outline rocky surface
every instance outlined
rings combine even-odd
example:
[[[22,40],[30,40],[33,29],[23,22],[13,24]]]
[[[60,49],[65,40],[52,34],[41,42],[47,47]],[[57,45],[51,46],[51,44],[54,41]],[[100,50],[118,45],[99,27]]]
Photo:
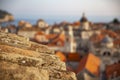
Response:
[[[0,80],[76,80],[76,77],[74,73],[66,71],[66,67],[64,62],[61,62],[59,58],[56,56],[55,55],[53,50],[51,50],[47,47],[43,45],[42,45],[29,41],[29,39],[24,37],[15,35],[16,34],[11,34],[0,32]]]

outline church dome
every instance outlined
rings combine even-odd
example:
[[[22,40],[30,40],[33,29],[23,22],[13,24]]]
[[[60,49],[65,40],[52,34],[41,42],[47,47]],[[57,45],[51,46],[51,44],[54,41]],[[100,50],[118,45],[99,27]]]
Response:
[[[87,18],[86,18],[84,13],[83,12],[82,19],[81,17],[80,22],[88,22]]]
[[[107,34],[104,39],[103,37],[102,43],[109,43],[114,41],[112,40],[114,39],[110,38]]]
[[[39,19],[38,22],[45,22],[43,19]]]

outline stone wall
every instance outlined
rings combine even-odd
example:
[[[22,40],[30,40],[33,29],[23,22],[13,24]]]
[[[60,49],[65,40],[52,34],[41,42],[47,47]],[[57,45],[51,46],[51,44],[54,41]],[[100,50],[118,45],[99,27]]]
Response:
[[[29,41],[29,39],[24,37],[18,36],[14,34],[11,34],[0,32],[0,80],[76,80],[76,75],[72,72],[68,72],[66,69],[65,63],[60,61],[60,60],[56,55],[55,57],[54,51],[50,50],[47,46],[42,45]]]

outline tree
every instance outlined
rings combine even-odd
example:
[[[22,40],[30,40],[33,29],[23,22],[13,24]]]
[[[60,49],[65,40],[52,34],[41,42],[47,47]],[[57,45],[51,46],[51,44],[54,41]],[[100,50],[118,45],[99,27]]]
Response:
[[[14,20],[14,18],[11,13],[6,12],[8,11],[0,10],[0,23],[6,22],[10,22]]]
[[[120,23],[118,19],[116,18],[113,19],[115,20],[111,21],[115,24],[119,24]]]

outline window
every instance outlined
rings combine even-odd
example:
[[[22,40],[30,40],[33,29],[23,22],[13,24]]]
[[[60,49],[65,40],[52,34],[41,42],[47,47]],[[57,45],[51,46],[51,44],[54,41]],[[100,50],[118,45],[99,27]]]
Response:
[[[103,55],[104,56],[111,56],[111,53],[107,51],[108,52],[104,52]]]

